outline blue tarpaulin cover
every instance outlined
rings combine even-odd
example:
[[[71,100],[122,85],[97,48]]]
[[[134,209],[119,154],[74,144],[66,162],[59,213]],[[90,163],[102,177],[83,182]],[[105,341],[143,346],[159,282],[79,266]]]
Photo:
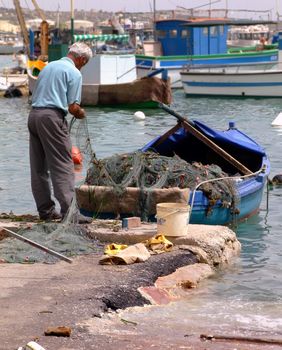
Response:
[[[193,123],[195,128],[210,139],[217,144],[224,145],[231,145],[242,151],[247,150],[252,152],[260,156],[265,156],[265,152],[263,148],[252,139],[236,128],[232,128],[225,131],[218,131],[211,128],[199,121],[194,120]],[[171,148],[173,144],[178,144],[179,142],[187,137],[187,130],[181,127],[171,135],[160,145],[158,145],[158,152],[163,153],[161,152],[167,148]],[[161,135],[150,142],[142,148],[142,151],[145,151],[151,148],[154,149],[154,145],[156,141],[161,138]]]

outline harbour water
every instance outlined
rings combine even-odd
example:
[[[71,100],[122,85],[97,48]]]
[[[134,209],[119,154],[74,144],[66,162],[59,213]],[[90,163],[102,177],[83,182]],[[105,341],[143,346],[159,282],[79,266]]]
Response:
[[[281,261],[282,249],[282,216],[280,207],[282,199],[282,187],[275,187],[264,194],[260,213],[237,227],[236,231],[242,246],[242,252],[232,265],[217,274],[214,278],[204,281],[200,288],[190,293],[186,300],[172,304],[169,308],[149,311],[155,320],[159,317],[161,322],[165,316],[167,324],[174,328],[178,326],[197,324],[210,332],[216,324],[223,329],[247,330],[255,332],[281,333],[282,321],[282,265]],[[265,147],[271,162],[271,177],[282,172],[282,129],[271,127],[271,122],[282,110],[282,99],[229,99],[185,98],[183,90],[176,90],[174,94],[173,108],[182,115],[191,119],[197,119],[219,129],[227,129],[229,120],[235,121],[237,127],[248,134]],[[28,146],[27,118],[30,106],[27,98],[18,98],[10,99],[0,98],[0,147],[1,151],[0,174],[0,212],[28,213],[35,214],[35,208],[30,188]],[[147,118],[143,121],[135,121],[133,117],[135,110],[123,110],[92,108],[87,108],[88,127],[93,148],[98,158],[118,153],[136,150],[153,138],[175,124],[175,118],[160,110],[143,110]],[[140,314],[133,317],[137,320]]]

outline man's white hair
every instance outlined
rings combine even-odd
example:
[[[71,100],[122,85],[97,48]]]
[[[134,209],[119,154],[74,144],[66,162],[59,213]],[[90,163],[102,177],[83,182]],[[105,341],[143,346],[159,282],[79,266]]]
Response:
[[[89,59],[93,57],[92,51],[88,45],[83,42],[79,42],[72,44],[69,48],[69,49],[68,53],[73,55],[75,57],[85,57],[89,62]]]

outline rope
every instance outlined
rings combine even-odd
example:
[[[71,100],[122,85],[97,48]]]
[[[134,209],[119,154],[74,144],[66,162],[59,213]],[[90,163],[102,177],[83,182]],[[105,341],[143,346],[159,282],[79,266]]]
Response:
[[[214,182],[224,180],[237,180],[255,176],[264,171],[265,167],[264,166],[257,171],[250,174],[237,176],[231,176],[223,177],[212,179],[206,180],[201,182],[194,188],[191,202],[190,206],[191,210],[191,214],[194,205],[195,195],[198,188],[202,185],[206,183]]]

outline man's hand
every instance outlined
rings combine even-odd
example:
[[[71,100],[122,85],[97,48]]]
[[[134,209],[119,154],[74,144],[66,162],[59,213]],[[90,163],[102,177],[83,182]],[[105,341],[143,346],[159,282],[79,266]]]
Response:
[[[82,119],[85,118],[86,114],[84,109],[80,107],[81,106],[75,103],[68,106],[70,107],[68,109],[71,114],[76,118],[78,119]]]

